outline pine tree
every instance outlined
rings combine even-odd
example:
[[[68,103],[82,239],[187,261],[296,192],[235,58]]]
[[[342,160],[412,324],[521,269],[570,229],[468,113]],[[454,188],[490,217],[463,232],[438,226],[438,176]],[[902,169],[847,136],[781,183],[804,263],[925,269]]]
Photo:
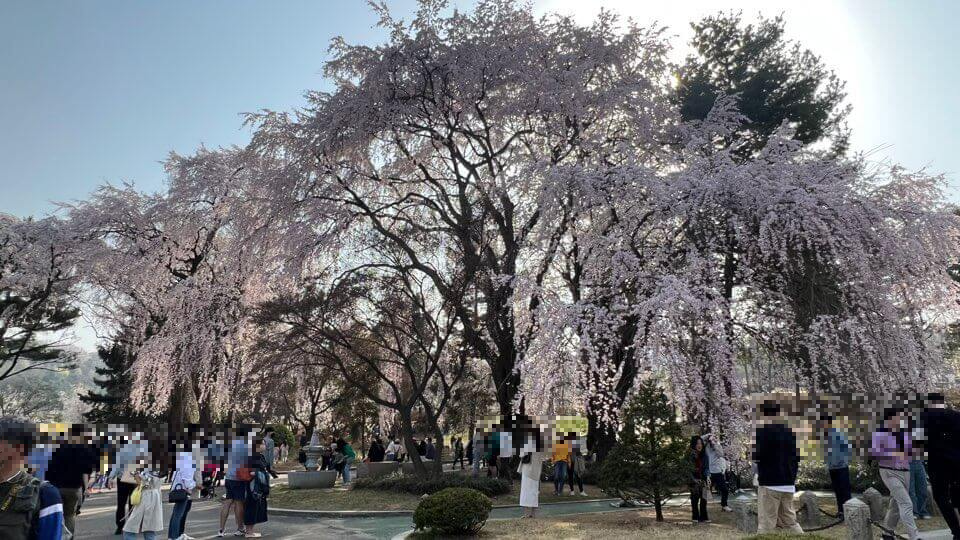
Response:
[[[623,423],[619,436],[619,440],[603,463],[599,478],[601,489],[614,492],[624,500],[636,499],[653,503],[656,511],[656,521],[663,521],[662,507],[664,502],[685,486],[689,475],[685,460],[686,445],[683,439],[682,428],[677,419],[676,411],[656,381],[646,380],[639,384],[637,391],[625,408],[622,415]]]
[[[121,338],[117,338],[108,347],[98,347],[98,355],[105,366],[95,368],[96,376],[94,382],[98,388],[80,396],[81,401],[90,406],[90,410],[84,414],[87,420],[94,423],[118,423],[129,422],[139,418],[132,410],[129,404],[129,397],[132,381],[129,369],[133,359],[127,346]]]

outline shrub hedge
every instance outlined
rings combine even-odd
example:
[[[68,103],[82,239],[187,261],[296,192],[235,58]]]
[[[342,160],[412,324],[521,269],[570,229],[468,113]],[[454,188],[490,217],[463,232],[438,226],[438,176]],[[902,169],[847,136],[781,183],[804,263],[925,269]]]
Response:
[[[388,476],[374,479],[368,478],[358,479],[354,484],[353,489],[364,489],[390,491],[418,495],[432,494],[448,488],[467,488],[475,490],[488,497],[492,497],[509,493],[511,489],[509,482],[499,478],[477,477],[453,473],[445,473],[439,476],[424,479],[414,476],[405,476],[400,473],[395,473]]]
[[[446,488],[425,498],[418,504],[413,517],[416,530],[426,530],[445,535],[452,535],[475,534],[484,526],[492,508],[492,502],[487,496],[474,489],[464,488]]]
[[[832,486],[828,470],[821,460],[800,460],[796,484],[798,490],[831,490]],[[879,476],[879,470],[875,464],[866,464],[861,461],[853,461],[850,466],[850,476],[852,492],[862,492],[868,488],[873,487],[882,493],[888,492]]]

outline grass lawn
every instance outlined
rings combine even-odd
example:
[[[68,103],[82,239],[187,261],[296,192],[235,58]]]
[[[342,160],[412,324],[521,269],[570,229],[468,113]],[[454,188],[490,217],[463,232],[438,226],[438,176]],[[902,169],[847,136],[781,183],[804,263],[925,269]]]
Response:
[[[557,538],[574,539],[618,539],[643,538],[677,540],[701,537],[711,540],[754,539],[770,539],[791,538],[791,535],[746,535],[736,530],[732,513],[721,512],[717,505],[710,504],[711,523],[695,525],[690,522],[690,510],[686,507],[669,507],[664,510],[665,523],[656,523],[653,509],[560,516],[532,519],[490,520],[479,535],[484,538],[502,538],[520,540],[553,540]],[[832,540],[848,539],[848,531],[844,524],[826,530],[794,537],[809,540],[827,539]],[[917,521],[921,530],[932,530],[947,528],[942,518]],[[825,498],[822,506],[826,511],[835,512],[835,505]],[[824,516],[824,525],[830,520]],[[875,530],[875,536],[879,538],[879,531]]]
[[[274,487],[271,491],[268,504],[272,507],[291,509],[336,511],[341,510],[414,510],[420,498],[415,495],[396,493],[387,491],[332,489],[305,489],[289,490],[286,485]]]
[[[284,485],[272,488],[269,500],[270,506],[280,508],[314,510],[414,510],[420,499],[418,495],[375,490],[346,490],[341,488],[327,489],[306,489],[290,490]],[[541,484],[540,503],[594,500],[598,498],[610,498],[594,486],[585,484],[584,489],[591,497],[562,495],[558,497],[552,494],[552,484],[545,482]],[[493,505],[517,505],[519,501],[519,481],[517,480],[511,493],[493,498]]]

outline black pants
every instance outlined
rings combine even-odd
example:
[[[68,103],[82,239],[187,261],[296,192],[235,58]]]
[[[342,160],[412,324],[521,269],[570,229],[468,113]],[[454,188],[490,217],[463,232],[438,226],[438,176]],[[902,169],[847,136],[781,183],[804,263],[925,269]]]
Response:
[[[954,467],[944,466],[929,466],[929,481],[933,493],[933,497],[955,539],[960,538],[960,519],[958,519],[958,511],[960,511],[960,477]]]
[[[115,523],[118,530],[122,527],[129,505],[129,500],[130,496],[135,489],[137,485],[121,482],[118,479],[117,484],[117,507],[115,517]]]
[[[728,507],[728,501],[729,489],[724,473],[710,473],[711,482],[718,488],[721,498],[721,507]]]
[[[497,460],[497,465],[498,477],[508,480],[512,485],[513,479],[510,469],[511,458],[498,457]]]
[[[694,487],[691,491],[692,520],[700,522],[706,521],[708,520],[707,503],[705,499],[702,495],[702,487],[700,488]]]
[[[832,487],[836,497],[839,516],[843,516],[844,512],[843,506],[851,497],[851,485],[848,466],[837,469],[829,469]]]
[[[574,490],[574,481],[576,478],[579,488],[579,492],[582,493],[583,491],[583,484],[582,477],[576,473],[574,467],[569,467],[567,477],[571,492]]]

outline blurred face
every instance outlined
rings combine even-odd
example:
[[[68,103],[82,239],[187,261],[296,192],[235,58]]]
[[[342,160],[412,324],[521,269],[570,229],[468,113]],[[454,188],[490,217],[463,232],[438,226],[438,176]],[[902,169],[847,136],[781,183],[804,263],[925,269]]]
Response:
[[[902,417],[901,413],[892,416],[886,420],[886,425],[888,429],[893,430],[899,430]]]
[[[702,451],[704,447],[703,441],[699,439],[698,439],[695,444],[695,449],[698,451]]]
[[[21,468],[23,464],[24,450],[23,446],[14,444],[10,442],[0,440],[0,473],[3,473],[3,477],[0,477],[0,481],[4,481],[14,473]]]

